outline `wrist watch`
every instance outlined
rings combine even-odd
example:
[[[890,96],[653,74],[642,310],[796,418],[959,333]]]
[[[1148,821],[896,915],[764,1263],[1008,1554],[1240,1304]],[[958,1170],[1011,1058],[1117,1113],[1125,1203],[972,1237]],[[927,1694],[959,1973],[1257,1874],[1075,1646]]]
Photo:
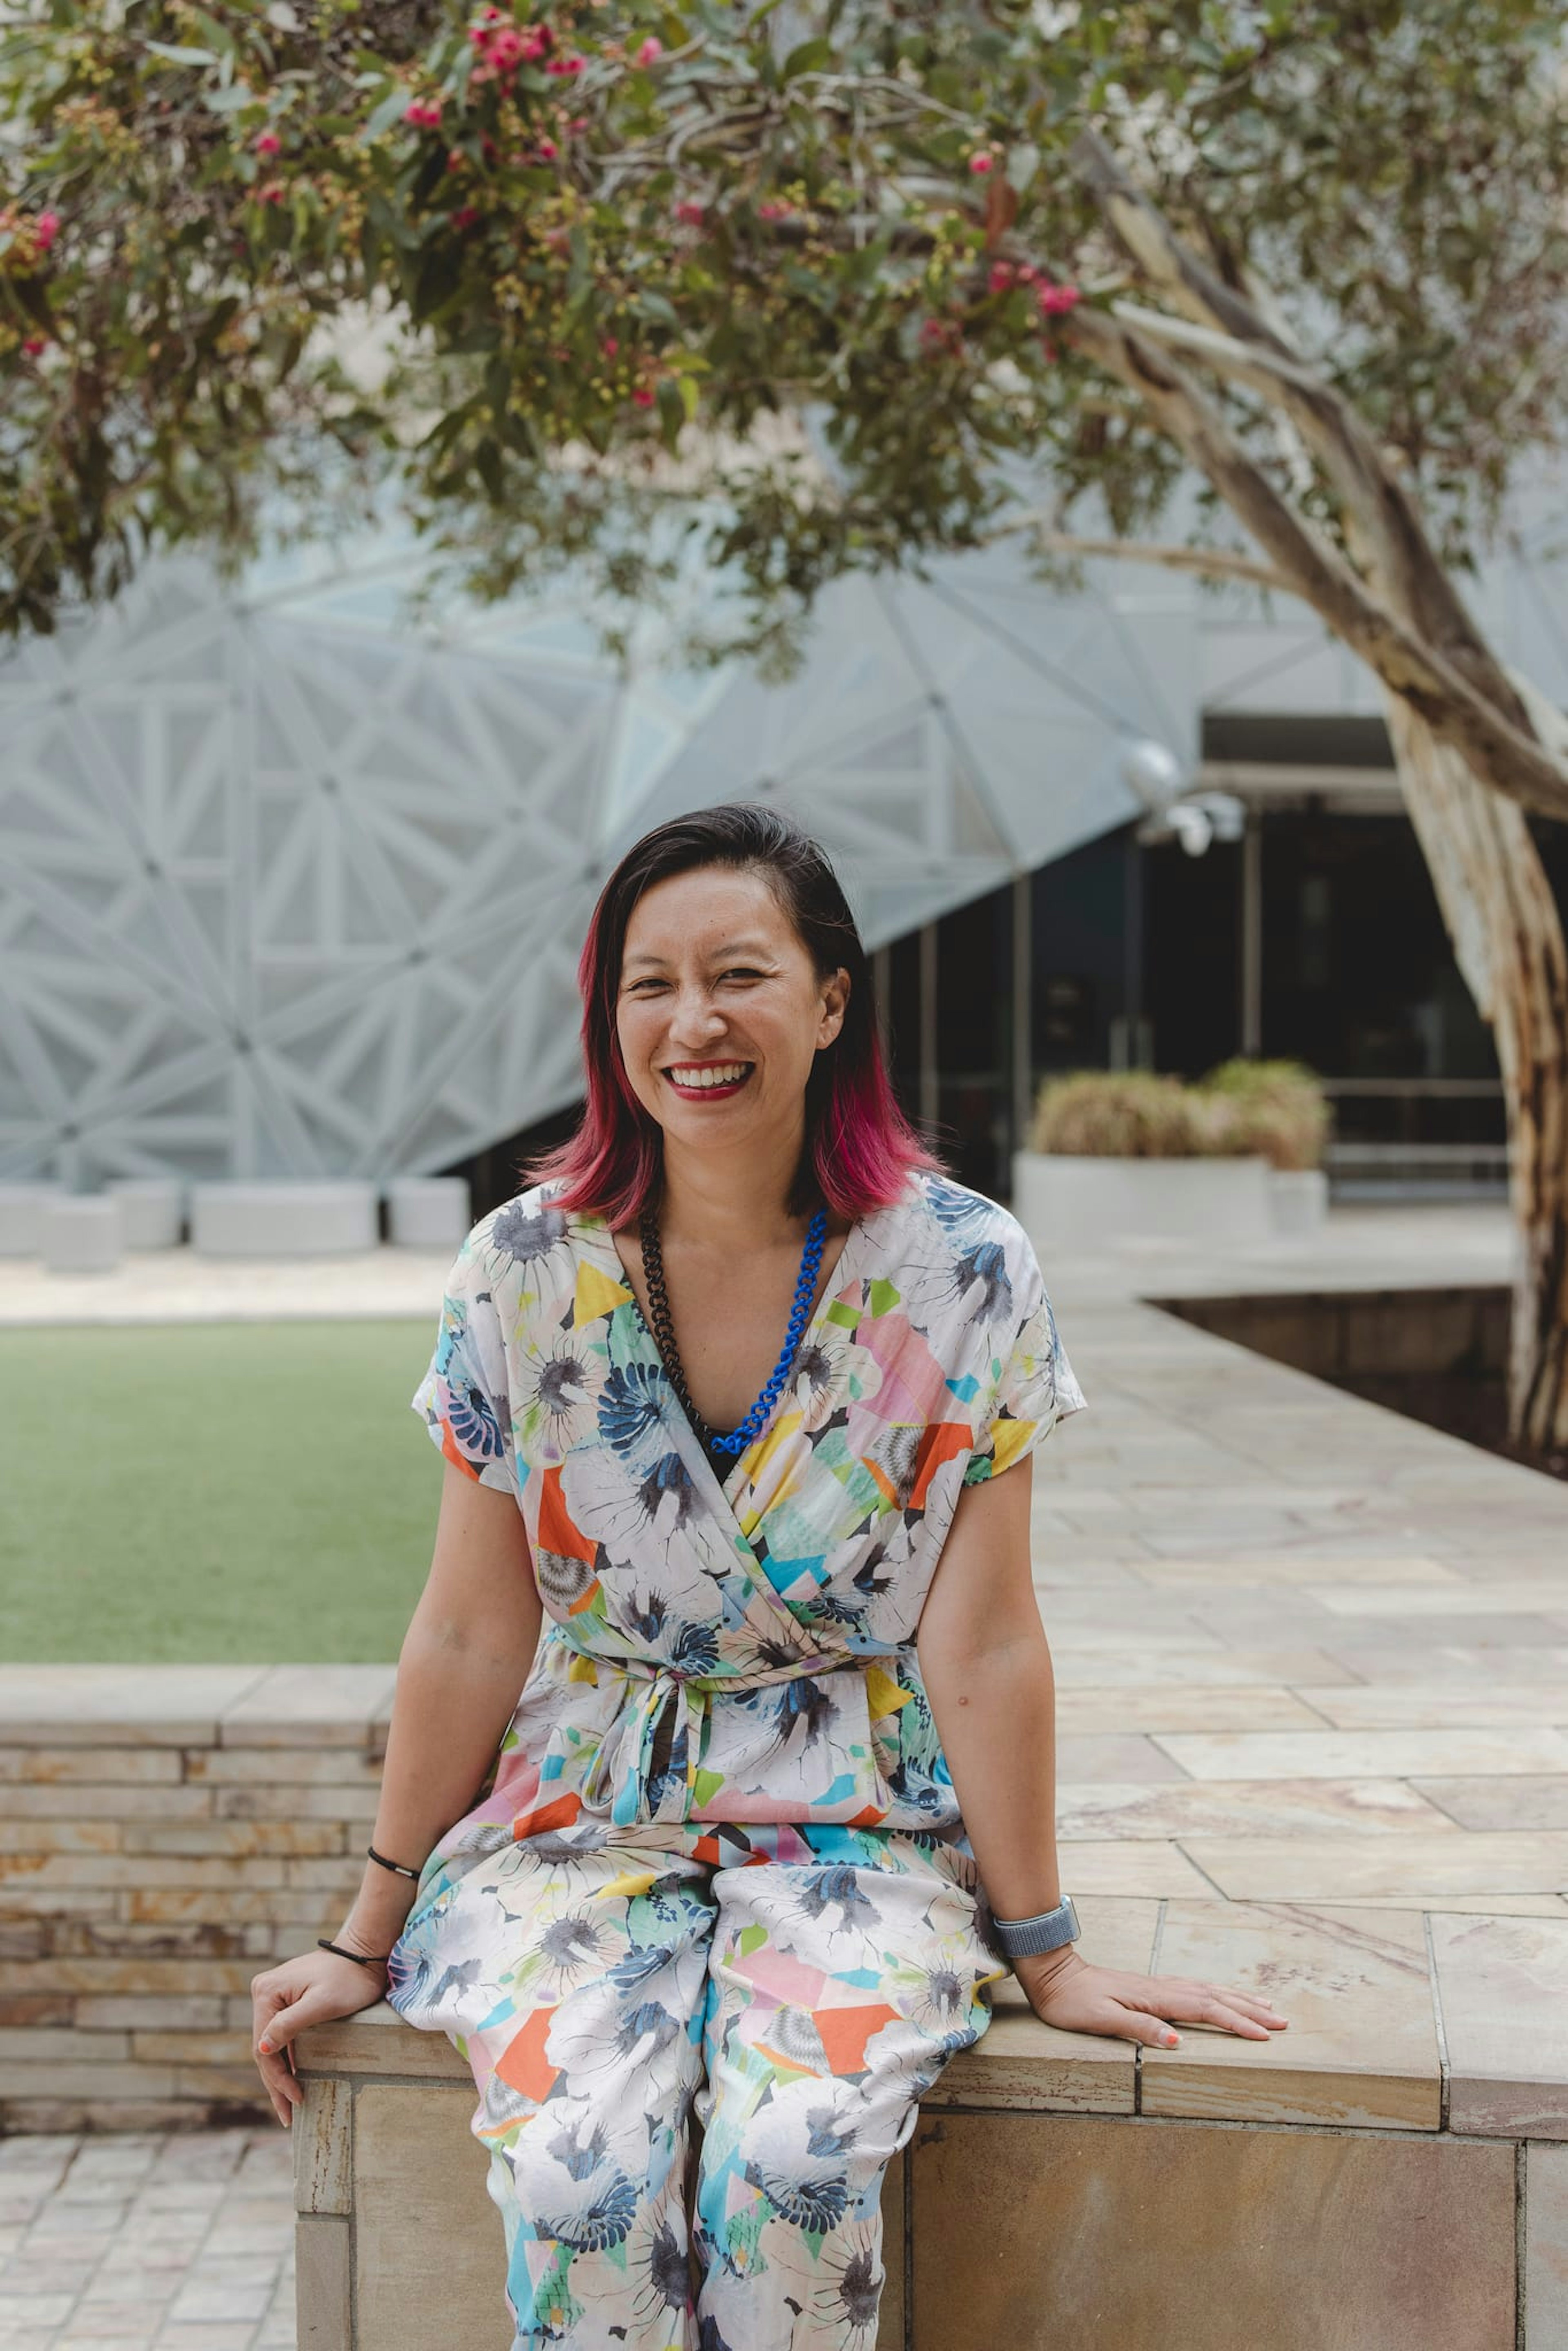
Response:
[[[1064,1895],[1061,1902],[1052,1909],[1021,1920],[1008,1920],[993,1917],[998,1942],[1005,1956],[1012,1958],[1047,1953],[1077,1939],[1082,1929],[1071,1896]]]

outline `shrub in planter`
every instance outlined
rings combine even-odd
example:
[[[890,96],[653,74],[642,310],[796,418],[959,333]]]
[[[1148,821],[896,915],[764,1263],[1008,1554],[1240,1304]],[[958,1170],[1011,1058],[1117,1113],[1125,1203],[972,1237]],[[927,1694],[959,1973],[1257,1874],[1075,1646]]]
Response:
[[[1214,1155],[1218,1124],[1212,1106],[1177,1079],[1142,1071],[1084,1071],[1048,1081],[1039,1092],[1030,1149],[1043,1155],[1129,1158],[1187,1158]]]
[[[1320,1167],[1331,1122],[1331,1110],[1316,1075],[1303,1064],[1288,1060],[1255,1061],[1233,1059],[1207,1073],[1200,1090],[1207,1096],[1229,1140],[1228,1148],[1238,1153],[1262,1155],[1277,1171],[1301,1171]]]

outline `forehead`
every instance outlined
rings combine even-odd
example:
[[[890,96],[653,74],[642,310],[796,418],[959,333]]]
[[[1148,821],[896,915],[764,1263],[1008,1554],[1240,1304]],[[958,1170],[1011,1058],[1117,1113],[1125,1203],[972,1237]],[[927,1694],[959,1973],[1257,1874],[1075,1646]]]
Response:
[[[781,954],[800,945],[789,918],[764,876],[753,870],[707,866],[670,876],[652,885],[635,904],[628,922],[623,948],[623,962],[644,956],[669,961],[744,942]]]

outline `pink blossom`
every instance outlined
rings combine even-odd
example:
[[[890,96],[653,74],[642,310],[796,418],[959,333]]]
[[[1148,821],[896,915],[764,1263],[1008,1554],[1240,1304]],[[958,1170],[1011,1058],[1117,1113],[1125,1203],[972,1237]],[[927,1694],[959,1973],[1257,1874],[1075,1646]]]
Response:
[[[969,172],[976,176],[982,176],[988,173],[994,167],[994,158],[989,152],[982,152],[977,153],[970,158]]]
[[[993,264],[988,276],[988,289],[993,295],[1008,292],[1018,281],[1018,274],[1013,264],[1004,261]]]
[[[956,351],[962,346],[962,331],[956,324],[931,319],[923,323],[918,339],[922,349],[932,354],[944,350]]]
[[[619,340],[612,336],[607,336],[601,341],[601,351],[605,357],[613,359],[619,350]]]
[[[442,109],[439,102],[416,101],[411,103],[405,111],[404,120],[415,127],[435,129],[441,127]]]
[[[447,153],[445,168],[449,172],[458,171],[464,167],[467,160],[464,152],[459,148],[454,148]]]
[[[471,205],[466,205],[455,210],[450,216],[450,225],[455,230],[465,231],[472,226],[479,217],[476,208]]]
[[[635,61],[640,68],[649,68],[663,53],[663,44],[657,37],[650,36],[643,43],[636,53]]]
[[[758,208],[758,218],[768,221],[777,221],[794,217],[794,207],[786,202],[776,200],[761,203]]]
[[[559,78],[574,78],[586,70],[586,59],[578,55],[562,57],[552,57],[546,63],[545,71],[549,75]]]
[[[278,204],[284,202],[286,191],[282,183],[275,181],[260,188],[258,192],[259,201],[267,204]]]
[[[645,386],[638,386],[632,392],[632,399],[638,407],[647,409],[654,405],[655,395],[653,390]]]
[[[60,216],[52,210],[46,210],[37,215],[34,224],[34,240],[38,253],[48,252],[61,225]]]
[[[493,36],[486,52],[488,62],[503,70],[515,68],[521,57],[523,47],[522,37],[515,26],[505,26]]]
[[[255,152],[265,157],[274,156],[280,152],[282,141],[276,131],[267,130],[258,134],[254,142]]]
[[[537,154],[545,162],[552,162],[558,158],[559,149],[554,141],[547,138],[539,141],[537,147]]]
[[[1024,285],[1035,284],[1039,272],[1032,264],[1025,263],[1019,266],[1017,273],[1019,283]]]
[[[589,128],[589,119],[583,117],[570,119],[564,127],[567,134],[579,134]]]
[[[1043,316],[1059,316],[1071,312],[1082,299],[1080,289],[1074,286],[1044,284],[1040,286],[1037,297],[1038,307]]]
[[[528,28],[524,36],[521,54],[523,60],[531,63],[547,55],[553,46],[554,35],[548,25],[541,24]]]
[[[41,336],[33,336],[25,340],[22,348],[26,355],[31,358],[38,357],[47,347],[47,338]]]
[[[699,203],[690,200],[685,200],[675,204],[674,211],[676,219],[686,225],[701,226],[706,221],[706,207]]]

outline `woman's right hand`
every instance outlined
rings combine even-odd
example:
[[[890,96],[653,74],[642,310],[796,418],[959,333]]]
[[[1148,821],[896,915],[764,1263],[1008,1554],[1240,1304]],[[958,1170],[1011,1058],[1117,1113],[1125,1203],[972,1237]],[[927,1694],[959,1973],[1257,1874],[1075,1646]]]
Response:
[[[291,2043],[300,2029],[356,2012],[383,1998],[388,1972],[382,1962],[371,1967],[319,1948],[286,1960],[252,1977],[254,2055],[280,2124],[288,2128],[293,2109],[304,2094],[294,2074]]]

